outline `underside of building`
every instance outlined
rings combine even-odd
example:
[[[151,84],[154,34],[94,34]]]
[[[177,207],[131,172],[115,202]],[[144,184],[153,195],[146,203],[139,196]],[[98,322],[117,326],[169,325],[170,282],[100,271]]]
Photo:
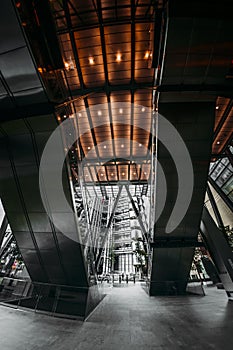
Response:
[[[233,40],[232,3],[225,0],[220,5],[211,1],[185,0],[85,0],[2,0],[0,16],[0,197],[2,204],[0,240],[1,276],[0,301],[59,314],[87,317],[104,296],[100,285],[104,283],[144,281],[149,296],[186,295],[193,280],[202,281],[204,269],[206,278],[225,289],[230,300],[233,296],[233,213]]]

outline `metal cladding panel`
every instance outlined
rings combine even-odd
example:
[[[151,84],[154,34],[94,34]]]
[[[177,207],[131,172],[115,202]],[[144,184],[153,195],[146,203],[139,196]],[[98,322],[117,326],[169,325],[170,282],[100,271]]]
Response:
[[[179,1],[170,4],[168,31],[167,36],[165,58],[163,64],[163,70],[162,83],[159,89],[165,93],[161,94],[160,101],[166,102],[191,100],[196,101],[209,101],[211,95],[213,99],[217,95],[232,94],[232,82],[227,78],[233,53],[233,23],[231,19],[227,18],[227,12],[225,6],[217,7],[216,17],[212,12],[213,6],[206,6],[209,12],[204,15],[203,5],[199,9],[196,2],[192,1],[193,5],[188,6],[184,4],[179,7],[184,1]],[[195,13],[195,6],[199,13]],[[224,12],[226,16],[221,16]]]
[[[57,230],[49,218],[44,208],[41,198],[39,187],[39,164],[43,148],[51,133],[57,125],[53,115],[45,116],[1,123],[0,154],[0,196],[11,227],[21,252],[28,271],[33,281],[72,286],[88,287],[86,267],[83,256],[82,247],[78,242],[67,237],[66,230],[69,230],[70,222],[69,216],[63,215],[66,221],[62,223],[65,229],[62,233]],[[68,201],[72,203],[68,177],[65,166],[63,168],[63,187]],[[54,215],[59,215],[59,213],[54,213]],[[77,234],[73,231],[73,235]]]
[[[186,0],[178,0],[174,1],[169,1],[169,13],[170,17],[187,17],[210,18],[216,18],[231,19],[231,12],[233,8],[232,0],[225,0],[221,1],[221,7],[218,2],[214,2],[211,0],[205,0],[204,2],[201,0],[189,0],[188,6]]]
[[[25,41],[17,18],[16,13],[11,1],[5,0],[1,0],[0,25],[1,40],[0,49],[0,54],[4,52],[13,50],[16,48],[21,47],[25,45]]]
[[[168,120],[176,129],[182,137],[189,152],[193,167],[194,183],[190,205],[187,204],[187,211],[178,226],[171,233],[166,233],[167,224],[170,217],[176,201],[178,192],[182,191],[178,178],[176,166],[171,154],[167,150],[166,146],[159,142],[158,147],[158,160],[165,174],[167,189],[167,196],[165,206],[160,217],[157,220],[155,228],[155,236],[196,238],[199,231],[202,209],[204,202],[204,198],[210,157],[214,119],[214,106],[212,102],[187,103],[161,103],[159,108],[160,114]],[[173,282],[178,293],[184,292],[189,275],[194,249],[190,248],[155,248],[153,254],[153,262],[151,280],[151,294],[170,294]],[[158,184],[162,175],[158,170],[157,179]],[[158,115],[158,130],[160,130],[160,120]],[[184,167],[181,171],[186,174],[187,170]],[[174,147],[176,147],[176,140],[174,140]],[[188,177],[186,182],[189,183]]]
[[[32,89],[38,88],[42,88],[40,81],[28,49],[27,47],[22,47],[24,48],[19,48],[13,51],[7,52],[1,55],[0,56],[0,67],[2,72],[4,72],[4,77],[10,89],[14,93],[20,91],[25,90],[29,87]]]
[[[0,119],[5,120],[14,119],[35,114],[35,109],[37,114],[46,111],[51,112],[53,108],[49,104],[48,99],[38,72],[30,49],[27,42],[24,31],[20,23],[15,6],[13,1],[1,0],[0,27],[0,38],[1,36],[0,48]]]

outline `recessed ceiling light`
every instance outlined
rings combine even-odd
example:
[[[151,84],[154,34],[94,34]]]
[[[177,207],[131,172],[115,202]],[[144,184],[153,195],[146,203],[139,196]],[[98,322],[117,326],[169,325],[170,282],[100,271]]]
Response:
[[[121,144],[121,148],[124,148],[124,144]]]
[[[102,111],[100,110],[97,112],[100,117],[102,115]]]
[[[144,172],[144,175],[147,175],[147,172]]]
[[[119,110],[120,115],[121,114],[123,113],[123,109],[121,107]]]
[[[219,108],[219,106],[216,106],[216,110],[220,109]]]
[[[122,58],[122,57],[121,53],[117,53],[116,60],[117,62],[121,62]]]
[[[140,142],[139,147],[142,147],[142,144]]]
[[[90,148],[92,147],[88,146],[88,150],[92,149]]]
[[[124,176],[125,174],[123,171],[122,175]]]
[[[133,175],[136,175],[136,172],[134,172]]]
[[[146,111],[145,110],[145,107],[142,107],[142,112]]]
[[[89,62],[92,66],[94,63],[94,58],[93,57],[89,57]]]
[[[113,172],[112,174],[111,172],[111,176],[114,176]]]
[[[148,51],[146,51],[144,57],[144,59],[149,59],[150,55],[150,52]]]
[[[104,145],[104,149],[108,148],[106,147],[108,146]]]
[[[81,115],[83,114],[79,113],[79,117],[83,116]]]
[[[103,172],[102,174],[101,172],[101,176],[104,176]]]
[[[66,118],[66,115],[62,116],[65,118]]]
[[[64,63],[65,69],[69,71],[70,67],[69,63],[67,62]]]
[[[217,141],[218,146],[220,143],[220,141]]]

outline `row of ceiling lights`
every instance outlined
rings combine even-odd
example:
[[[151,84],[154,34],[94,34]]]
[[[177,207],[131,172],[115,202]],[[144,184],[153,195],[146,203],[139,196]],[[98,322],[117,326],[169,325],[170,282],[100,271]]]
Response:
[[[129,162],[129,159],[127,163],[123,163],[119,161],[114,161],[113,163],[117,165],[128,165],[133,164],[133,165],[137,164],[134,160],[130,161]],[[102,162],[98,162],[94,164],[97,166],[108,166],[109,164]],[[144,164],[150,164],[150,160],[146,160],[146,159],[141,162]],[[84,164],[88,167],[93,165],[92,164],[88,163]],[[76,150],[78,149],[76,148],[75,148]],[[74,152],[73,149],[72,152]],[[67,150],[66,148],[65,150]]]
[[[119,110],[119,114],[123,114],[124,111],[123,108],[120,108]],[[100,110],[98,110],[97,113],[98,116],[102,116],[102,111]],[[141,112],[145,112],[146,108],[144,107],[142,107],[141,110]],[[80,117],[82,117],[82,113],[79,112],[78,115]]]
[[[69,60],[64,62],[65,69],[68,71],[73,70],[74,70],[74,63],[71,57],[70,56]],[[152,57],[152,52],[147,50],[144,55],[144,59],[147,60],[151,57]],[[118,62],[118,63],[122,61],[122,55],[119,51],[116,55],[116,62]],[[88,60],[90,65],[94,65],[95,64],[95,60],[93,56],[89,56]]]
[[[120,108],[119,110],[119,114],[123,114],[124,111],[123,108]],[[100,110],[98,110],[97,113],[98,116],[102,116],[102,111]],[[141,110],[141,112],[145,112],[146,108],[144,107],[142,107]],[[74,119],[74,114],[69,115],[68,117],[72,119],[73,117]],[[79,112],[78,115],[80,117],[82,117],[82,113]],[[67,118],[67,115],[63,115],[64,120],[65,119]],[[61,117],[58,116],[58,120],[61,120]]]
[[[150,51],[146,51],[144,55],[144,59],[147,60],[152,56],[152,53]],[[122,60],[122,55],[119,51],[116,55],[116,62],[121,62]],[[95,57],[91,56],[89,58],[89,63],[90,65],[94,65],[95,61],[94,62],[94,58]]]
[[[121,144],[121,148],[124,148],[126,146],[123,144]],[[88,146],[87,149],[90,150],[91,148],[91,146]],[[104,145],[103,148],[106,149],[107,147],[108,146]],[[139,147],[142,147],[142,145],[140,142]]]
[[[121,175],[124,176],[127,174],[124,172],[122,172]],[[115,175],[117,174],[111,173],[112,178],[113,176],[117,176]],[[103,177],[104,175],[105,174],[101,173],[100,176]],[[137,175],[136,171],[135,173],[134,171],[133,175]],[[144,172],[144,175],[147,175],[147,172]],[[89,175],[87,174],[84,176],[89,177]]]

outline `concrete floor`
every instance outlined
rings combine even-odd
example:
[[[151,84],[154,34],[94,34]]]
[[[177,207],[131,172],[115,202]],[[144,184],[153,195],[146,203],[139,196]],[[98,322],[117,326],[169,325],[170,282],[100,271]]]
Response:
[[[123,285],[119,288],[106,287],[109,293],[85,322],[60,319],[25,311],[16,310],[0,305],[0,350],[35,350],[40,349],[53,350],[99,350],[112,349],[123,350],[164,349],[218,349],[229,350],[233,348],[233,302],[228,302],[224,291],[211,287],[206,288],[207,295],[203,297],[194,296],[178,297],[149,297],[140,285],[129,284],[129,286]]]

